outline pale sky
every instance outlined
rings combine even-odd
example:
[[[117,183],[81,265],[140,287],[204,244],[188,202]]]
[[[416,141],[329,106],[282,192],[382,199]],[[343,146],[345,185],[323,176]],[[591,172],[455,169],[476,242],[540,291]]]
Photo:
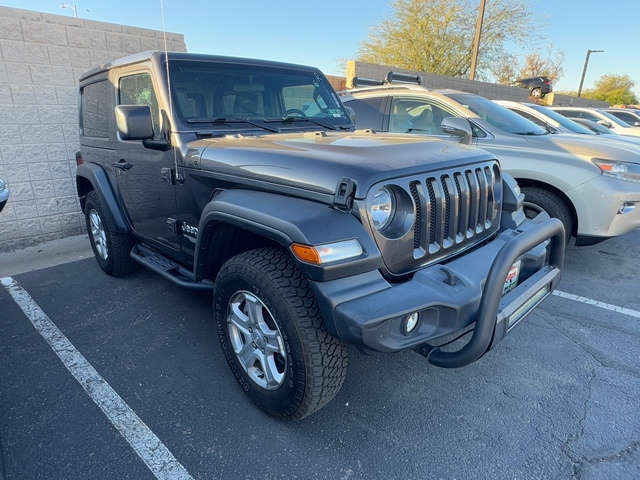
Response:
[[[369,27],[378,23],[390,13],[390,0],[352,0],[340,2],[333,1],[255,0],[234,1],[202,0],[73,0],[68,4],[76,6],[80,18],[162,30],[162,11],[164,7],[164,23],[167,31],[184,34],[188,51],[193,52],[268,59],[317,66],[327,75],[345,75],[345,65],[340,59],[353,59],[360,41],[366,38]],[[605,51],[591,54],[583,89],[592,88],[595,81],[603,74],[628,74],[636,83],[635,92],[640,97],[640,64],[637,45],[629,39],[640,18],[640,0],[617,0],[608,3],[601,0],[530,0],[535,12],[545,15],[548,26],[543,31],[542,46],[547,41],[565,52],[564,75],[554,86],[555,90],[577,90],[588,49]],[[0,0],[0,5],[60,15],[74,16],[73,8],[60,8],[61,2],[57,0]]]

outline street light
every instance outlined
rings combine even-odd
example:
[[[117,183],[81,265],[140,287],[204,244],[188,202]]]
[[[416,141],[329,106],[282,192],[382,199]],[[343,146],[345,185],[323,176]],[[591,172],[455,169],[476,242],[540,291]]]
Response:
[[[62,3],[59,8],[71,8],[74,10],[74,14],[77,19],[78,17],[76,5],[71,5]]]
[[[605,51],[603,50],[592,50],[588,49],[587,53],[582,74],[579,87],[577,94],[577,97],[580,97],[582,90],[584,80],[588,64],[591,52],[592,53],[600,53]]]

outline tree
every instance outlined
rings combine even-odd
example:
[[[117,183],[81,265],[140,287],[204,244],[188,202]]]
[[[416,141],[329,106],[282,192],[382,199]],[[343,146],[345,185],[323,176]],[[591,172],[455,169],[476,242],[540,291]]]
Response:
[[[539,49],[525,56],[522,62],[515,54],[506,54],[495,64],[491,68],[491,73],[497,84],[511,85],[517,79],[544,75],[549,77],[553,83],[563,77],[564,71],[563,64],[565,59],[565,55],[563,51],[559,49],[555,50],[553,44],[549,43],[546,46],[546,55],[543,56]]]
[[[368,38],[360,43],[356,57],[360,61],[383,64],[411,70],[422,71],[449,76],[468,77],[470,73],[474,36],[479,4],[478,0],[393,0],[392,16],[371,27]],[[487,0],[486,4],[478,59],[477,78],[486,80],[492,77],[492,65],[496,65],[509,55],[505,48],[506,43],[531,47],[534,43],[541,25],[536,24],[540,16],[533,13],[528,0]]]
[[[582,97],[597,100],[605,101],[613,105],[626,104],[634,104],[638,103],[638,99],[632,90],[636,83],[627,75],[622,75],[608,74],[600,77],[595,83],[594,89],[586,90],[582,92]]]

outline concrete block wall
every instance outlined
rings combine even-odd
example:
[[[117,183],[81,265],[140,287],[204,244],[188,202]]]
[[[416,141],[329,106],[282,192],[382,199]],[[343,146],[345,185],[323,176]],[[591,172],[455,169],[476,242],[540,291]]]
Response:
[[[424,86],[430,89],[452,89],[475,94],[494,100],[507,100],[523,102],[530,101],[527,89],[465,79],[409,70],[357,61],[348,61],[347,66],[347,74],[346,85],[351,86],[354,77],[373,79],[385,79],[389,71],[422,76]],[[608,107],[609,103],[552,93],[541,101],[550,105],[568,105],[590,107]]]
[[[96,66],[123,56],[149,50],[164,50],[163,32],[0,6],[0,175],[10,189],[9,201],[0,215],[0,253],[81,233],[85,230],[75,188],[75,153],[78,148],[78,117],[77,80],[82,73]],[[173,51],[187,51],[183,34],[167,33],[167,48]]]

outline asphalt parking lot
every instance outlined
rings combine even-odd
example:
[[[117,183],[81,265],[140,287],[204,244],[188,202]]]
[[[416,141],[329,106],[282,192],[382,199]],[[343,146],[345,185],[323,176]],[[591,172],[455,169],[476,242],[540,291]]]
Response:
[[[92,257],[35,270],[9,271],[0,256],[0,435],[7,479],[60,478],[266,478],[600,479],[640,479],[640,300],[638,294],[640,271],[640,230],[590,247],[568,247],[560,293],[551,297],[496,348],[477,363],[456,371],[429,366],[415,353],[367,356],[351,348],[346,383],[332,403],[311,417],[296,423],[284,423],[260,413],[243,394],[222,358],[211,314],[211,296],[182,290],[146,270],[118,279],[105,275]]]

